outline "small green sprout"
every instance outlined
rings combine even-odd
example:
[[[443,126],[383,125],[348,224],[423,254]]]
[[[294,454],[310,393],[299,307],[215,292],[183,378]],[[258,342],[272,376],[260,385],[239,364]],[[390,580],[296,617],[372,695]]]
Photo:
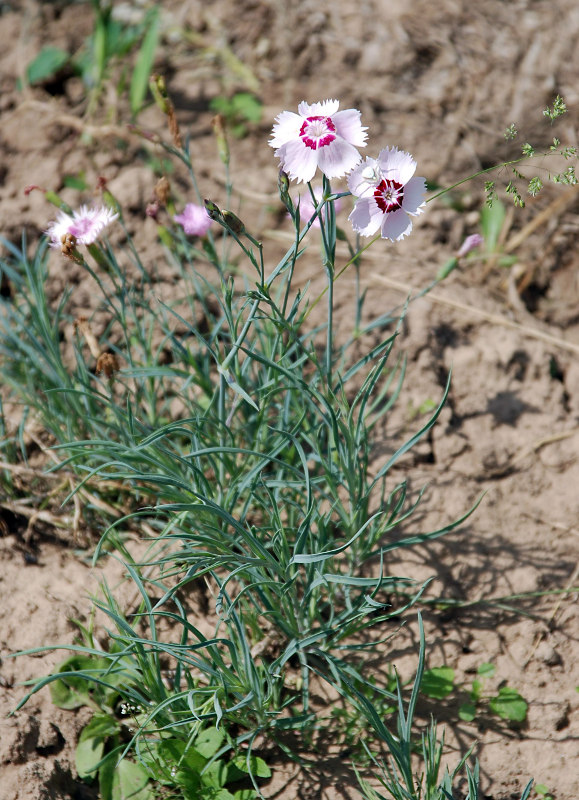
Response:
[[[537,795],[542,800],[555,800],[554,796],[545,784],[540,783],[535,785],[534,789]]]

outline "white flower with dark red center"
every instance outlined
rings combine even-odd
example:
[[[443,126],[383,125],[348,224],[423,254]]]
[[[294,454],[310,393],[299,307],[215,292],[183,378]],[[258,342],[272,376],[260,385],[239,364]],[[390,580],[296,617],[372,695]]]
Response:
[[[339,111],[339,100],[327,100],[310,105],[304,101],[298,105],[298,114],[284,110],[276,118],[269,144],[276,149],[275,155],[280,158],[282,169],[294,180],[306,182],[311,181],[318,166],[328,179],[342,177],[360,163],[361,157],[356,148],[366,146],[366,128],[361,125],[360,112],[354,109]]]
[[[192,203],[187,203],[182,214],[174,216],[173,219],[183,227],[185,234],[193,236],[204,236],[207,232],[212,223],[212,220],[204,206],[197,205]]]
[[[62,247],[62,240],[64,235],[71,235],[75,238],[77,243],[89,245],[95,242],[106,226],[118,218],[118,214],[113,212],[110,208],[103,206],[90,208],[82,205],[79,210],[73,212],[72,216],[60,210],[55,222],[50,225],[45,233],[49,238],[51,247]]]
[[[371,236],[380,229],[382,238],[387,238],[393,241],[400,240],[412,230],[412,221],[410,217],[422,213],[426,188],[425,178],[413,176],[417,165],[411,155],[396,148],[384,148],[376,160],[368,158],[353,171],[348,178],[348,187],[357,200],[349,218],[355,231],[365,236]]]

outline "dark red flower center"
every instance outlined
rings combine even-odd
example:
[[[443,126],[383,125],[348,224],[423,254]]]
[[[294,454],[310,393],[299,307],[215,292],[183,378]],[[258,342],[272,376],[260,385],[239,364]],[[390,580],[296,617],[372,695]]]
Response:
[[[404,194],[404,185],[396,181],[387,179],[383,179],[374,191],[374,197],[379,208],[385,213],[389,213],[397,210],[401,208]]]
[[[306,119],[302,125],[300,130],[299,135],[305,145],[311,149],[316,150],[329,144],[336,139],[336,128],[330,116],[311,116]]]

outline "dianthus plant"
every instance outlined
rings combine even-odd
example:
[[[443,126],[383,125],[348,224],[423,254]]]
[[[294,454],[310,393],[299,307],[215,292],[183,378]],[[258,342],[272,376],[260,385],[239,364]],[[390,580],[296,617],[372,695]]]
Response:
[[[99,481],[125,496],[129,513],[105,531],[95,557],[114,544],[121,550],[141,601],[137,612],[129,615],[107,588],[99,605],[112,622],[108,652],[88,645],[77,650],[97,661],[84,675],[141,710],[134,739],[145,762],[163,737],[178,737],[187,748],[192,729],[211,722],[236,732],[237,743],[304,727],[314,720],[310,689],[312,676],[326,680],[370,717],[373,704],[359,704],[370,688],[388,698],[386,671],[370,682],[360,656],[373,650],[388,660],[383,636],[363,637],[369,626],[385,633],[418,599],[425,588],[408,577],[392,574],[391,553],[445,534],[463,520],[407,535],[404,527],[423,496],[410,498],[405,477],[394,477],[392,467],[435,424],[447,392],[431,416],[404,441],[388,440],[383,424],[399,393],[404,371],[402,360],[392,360],[402,314],[392,312],[363,323],[363,295],[355,296],[353,335],[339,344],[334,333],[333,284],[346,268],[360,269],[362,251],[355,242],[347,263],[337,263],[336,242],[349,236],[336,225],[336,202],[352,194],[355,203],[349,217],[353,232],[387,247],[411,233],[414,218],[425,209],[426,185],[411,154],[385,143],[362,161],[367,134],[359,112],[328,99],[279,113],[269,142],[280,162],[279,194],[294,227],[292,244],[275,266],[268,265],[263,245],[236,213],[207,199],[204,213],[187,144],[158,142],[189,170],[194,190],[181,215],[164,217],[160,200],[151,211],[171,262],[184,278],[177,304],[151,303],[132,288],[111,247],[98,244],[94,237],[122,222],[122,209],[96,208],[62,212],[47,231],[52,245],[91,273],[111,320],[97,348],[112,357],[97,375],[81,363],[76,374],[59,359],[58,325],[47,325],[48,309],[42,297],[42,269],[27,265],[27,273],[34,282],[33,336],[50,331],[50,347],[41,348],[35,385],[47,380],[62,412],[70,398],[70,420],[87,408],[80,440],[65,436],[71,425],[53,425],[63,466],[82,477],[78,491]],[[308,234],[316,226],[326,278],[327,309],[313,326],[309,315],[321,297],[310,297],[293,277]],[[149,531],[152,549],[138,565],[119,536],[128,527]],[[145,286],[151,277],[132,242],[130,252]],[[309,197],[290,193],[290,180],[306,184]],[[14,319],[26,331],[26,299]],[[472,237],[457,254],[455,261],[481,242]],[[29,385],[28,403],[41,413],[42,405]],[[235,244],[241,257],[233,278],[231,247]],[[346,179],[349,191],[335,192],[330,181]],[[374,444],[388,442],[388,455],[380,461]],[[230,161],[222,132],[218,132],[226,170]],[[75,352],[79,364],[84,359],[80,338]],[[19,336],[11,337],[10,347],[20,347]],[[319,169],[322,186],[311,184]],[[162,110],[173,113],[166,99]]]

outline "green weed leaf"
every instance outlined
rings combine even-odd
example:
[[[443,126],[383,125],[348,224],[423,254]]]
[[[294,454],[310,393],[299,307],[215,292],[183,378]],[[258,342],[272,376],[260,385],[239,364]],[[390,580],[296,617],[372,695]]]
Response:
[[[252,774],[254,777],[267,778],[271,777],[271,770],[263,759],[253,755],[249,756],[249,763],[245,755],[241,755],[232,759],[232,763],[242,772],[246,774]]]
[[[107,738],[114,735],[118,730],[118,725],[114,719],[107,714],[95,714],[81,732],[75,755],[76,770],[82,779],[93,777],[96,769],[103,756],[105,743]]]
[[[425,671],[422,680],[420,688],[423,694],[434,699],[442,699],[449,695],[454,689],[454,670],[446,666],[433,668]]]
[[[478,667],[477,672],[478,675],[483,678],[487,678],[492,677],[495,673],[496,670],[495,665],[489,662],[485,662]]]
[[[92,737],[88,738],[80,739],[75,752],[75,764],[78,775],[81,779],[94,778],[94,774],[98,765],[102,759],[104,752],[105,739],[101,738]]]
[[[67,52],[53,46],[46,46],[27,67],[26,74],[27,80],[29,84],[34,84],[43,82],[51,78],[69,61],[70,57]]]
[[[503,226],[506,214],[505,207],[503,203],[496,198],[491,206],[485,205],[481,211],[481,228],[487,252],[492,253],[496,251],[499,236]]]
[[[206,758],[211,758],[219,749],[225,737],[225,734],[223,730],[212,727],[205,730],[196,738],[194,746],[196,751]]]
[[[138,764],[123,759],[117,766],[114,775],[112,785],[112,800],[153,800],[154,796],[148,780],[148,776],[144,768]]]
[[[475,719],[477,710],[475,704],[470,702],[462,704],[459,708],[458,715],[460,719],[469,722]]]
[[[528,704],[524,699],[516,690],[509,687],[502,687],[499,691],[496,697],[490,698],[489,705],[492,712],[504,719],[512,721],[521,722],[525,720],[527,715]]]
[[[245,119],[250,122],[256,123],[261,120],[262,112],[262,105],[260,101],[251,94],[245,92],[241,92],[233,96],[231,104],[233,111]]]
[[[85,677],[81,673],[86,670],[94,671],[95,667],[99,666],[97,659],[81,655],[74,655],[67,659],[59,665],[57,673],[79,673],[78,675],[66,675],[61,679],[54,681],[50,684],[51,701],[59,708],[72,709],[91,704],[92,698],[90,689],[95,685]],[[102,661],[102,666],[106,669],[106,663]]]
[[[141,109],[147,92],[149,82],[159,38],[159,10],[157,5],[152,10],[150,16],[149,24],[138,55],[130,86],[130,105],[133,116],[136,116]]]
[[[231,780],[229,773],[229,764],[227,764],[221,760],[216,760],[203,772],[202,778],[203,784],[219,789],[225,786],[225,784]]]
[[[112,800],[113,782],[118,757],[116,752],[111,752],[106,757],[98,771],[100,800]]]
[[[234,796],[225,788],[223,787],[215,793],[205,793],[204,791],[203,798],[207,797],[207,799],[211,798],[211,800],[234,800]]]

